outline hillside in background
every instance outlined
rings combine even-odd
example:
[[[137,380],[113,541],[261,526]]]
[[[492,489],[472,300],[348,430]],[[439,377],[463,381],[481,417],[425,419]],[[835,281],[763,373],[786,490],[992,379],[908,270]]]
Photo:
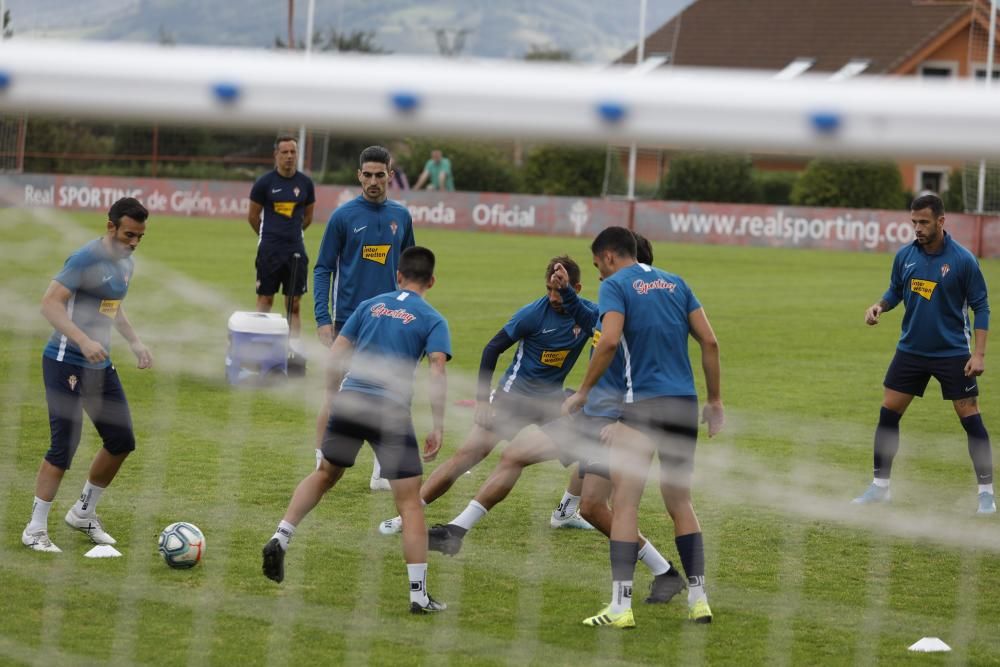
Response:
[[[611,2],[604,0],[552,0],[542,3],[532,0],[371,0],[364,2],[345,0],[316,0],[315,28],[324,32],[374,31],[376,44],[393,53],[438,55],[437,31],[444,30],[450,46],[459,30],[465,33],[462,55],[493,58],[521,58],[534,47],[568,50],[577,61],[609,62],[636,43],[639,1]],[[6,0],[16,36],[71,38],[155,42],[165,39],[181,44],[257,47],[272,47],[276,37],[287,39],[287,3],[280,0],[103,0]],[[647,14],[647,33],[656,29],[692,0],[649,0]],[[304,39],[307,0],[296,0],[295,40]]]

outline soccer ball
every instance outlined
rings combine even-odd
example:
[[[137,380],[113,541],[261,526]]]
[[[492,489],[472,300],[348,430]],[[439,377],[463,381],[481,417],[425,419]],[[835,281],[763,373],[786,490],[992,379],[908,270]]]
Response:
[[[169,567],[177,569],[187,569],[193,567],[200,561],[204,554],[206,546],[205,537],[198,527],[188,522],[177,522],[169,525],[161,532],[158,542],[158,549]]]

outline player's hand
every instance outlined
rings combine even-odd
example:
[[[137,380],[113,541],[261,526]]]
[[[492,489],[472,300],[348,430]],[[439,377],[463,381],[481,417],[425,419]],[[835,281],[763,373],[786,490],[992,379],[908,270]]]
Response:
[[[334,340],[333,329],[333,325],[320,325],[317,329],[317,334],[321,343],[328,348],[332,346]]]
[[[150,351],[148,349],[142,342],[137,340],[131,343],[130,347],[137,360],[137,369],[148,369],[152,367],[153,363],[153,358]]]
[[[561,289],[569,285],[569,279],[568,274],[564,266],[560,263],[556,263],[553,268],[553,272],[550,278],[550,285],[557,289]]]
[[[977,377],[982,375],[985,370],[985,363],[984,356],[980,354],[973,354],[965,366],[964,373],[966,377]]]
[[[91,363],[99,363],[108,359],[108,354],[104,347],[99,343],[89,338],[87,338],[80,346],[81,352],[85,359]]]
[[[701,423],[707,424],[709,438],[715,435],[723,429],[725,422],[723,404],[719,401],[706,403],[703,409]]]
[[[587,399],[587,395],[578,391],[566,398],[561,407],[561,413],[564,417],[570,415],[582,409]]]
[[[494,423],[495,414],[492,406],[489,401],[477,401],[475,406],[474,423],[484,429],[491,430]]]
[[[435,459],[442,445],[443,439],[443,431],[440,429],[434,429],[426,436],[422,456],[423,462],[429,462]]]
[[[865,320],[866,324],[873,326],[877,324],[880,316],[883,311],[881,304],[877,303],[868,308],[865,313]]]

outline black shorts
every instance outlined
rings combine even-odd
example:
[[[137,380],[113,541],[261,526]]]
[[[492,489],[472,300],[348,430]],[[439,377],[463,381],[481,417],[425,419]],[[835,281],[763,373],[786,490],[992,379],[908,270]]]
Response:
[[[271,250],[259,245],[255,263],[256,269],[256,294],[264,296],[271,296],[277,293],[280,287],[283,294],[297,296],[304,294],[307,290],[308,258],[304,252],[299,252],[300,256],[297,261],[293,255],[295,251],[281,250]]]
[[[501,440],[510,440],[525,427],[532,424],[543,425],[560,417],[561,406],[565,396],[561,391],[547,396],[531,396],[498,390],[490,397],[494,410],[494,416],[492,432]]]
[[[660,462],[660,479],[681,482],[690,477],[693,470],[698,428],[698,397],[690,396],[658,397],[625,404],[622,420],[625,424],[643,433],[653,441]]]
[[[321,447],[324,458],[332,464],[345,468],[352,467],[364,440],[371,445],[381,466],[381,477],[391,480],[414,477],[423,474],[419,446],[416,439],[410,411],[407,407],[378,396],[348,390],[341,392],[334,398]]]
[[[91,369],[42,356],[43,376],[51,432],[50,447],[44,456],[47,462],[64,470],[69,469],[81,438],[84,410],[89,416],[109,453],[117,455],[135,450],[135,440],[128,402],[114,365],[99,369]]]
[[[607,447],[601,442],[601,431],[618,420],[609,418],[589,416],[581,412],[561,417],[542,426],[542,430],[555,443],[559,450],[559,461],[565,468],[579,462],[578,472],[581,477],[589,473],[610,479],[609,460]]]
[[[942,398],[946,400],[955,400],[979,396],[977,377],[966,377],[964,371],[966,365],[970,357],[966,355],[949,357],[926,357],[897,350],[893,359],[889,366],[883,383],[886,388],[905,394],[922,397],[931,377],[937,379],[941,386]]]

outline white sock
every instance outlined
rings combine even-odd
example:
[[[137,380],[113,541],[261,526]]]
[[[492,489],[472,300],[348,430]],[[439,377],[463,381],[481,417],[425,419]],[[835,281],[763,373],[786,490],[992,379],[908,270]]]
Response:
[[[467,530],[471,530],[474,525],[486,514],[488,510],[474,499],[468,505],[465,510],[449,523],[451,523]]]
[[[428,597],[426,589],[426,583],[427,563],[418,563],[416,564],[407,564],[408,575],[410,584],[410,601],[418,603],[421,606],[426,606],[428,602]]]
[[[658,576],[664,574],[669,571],[670,567],[669,562],[662,556],[651,542],[647,540],[645,544],[638,552],[638,560],[646,565],[654,576]]]
[[[53,501],[43,501],[36,496],[33,503],[31,519],[27,527],[27,532],[34,532],[40,530],[47,530],[47,525],[48,515]]]
[[[633,581],[613,581],[612,590],[612,598],[609,611],[613,614],[618,614],[631,608],[632,602],[632,587]]]
[[[323,458],[322,450],[320,448],[316,448],[315,450],[316,466],[316,470],[320,470]]]
[[[978,484],[978,493],[985,493],[994,494],[994,487],[992,483],[990,484]]]
[[[580,501],[580,496],[573,495],[566,491],[556,510],[560,518],[567,518],[573,515],[578,509]]]
[[[873,478],[873,484],[878,487],[883,488],[889,488],[890,484],[890,480],[888,479],[877,478]]]
[[[707,599],[704,584],[704,576],[700,577],[688,577],[688,602],[689,606],[702,599]]]
[[[105,489],[94,485],[88,480],[85,484],[80,497],[72,507],[72,511],[79,516],[94,516],[96,505]]]
[[[290,523],[283,520],[280,521],[272,539],[277,539],[281,547],[285,551],[287,551],[290,542],[294,534],[296,527]]]
[[[381,467],[379,462],[377,456],[373,456],[373,465],[371,477],[375,479],[381,478]]]

